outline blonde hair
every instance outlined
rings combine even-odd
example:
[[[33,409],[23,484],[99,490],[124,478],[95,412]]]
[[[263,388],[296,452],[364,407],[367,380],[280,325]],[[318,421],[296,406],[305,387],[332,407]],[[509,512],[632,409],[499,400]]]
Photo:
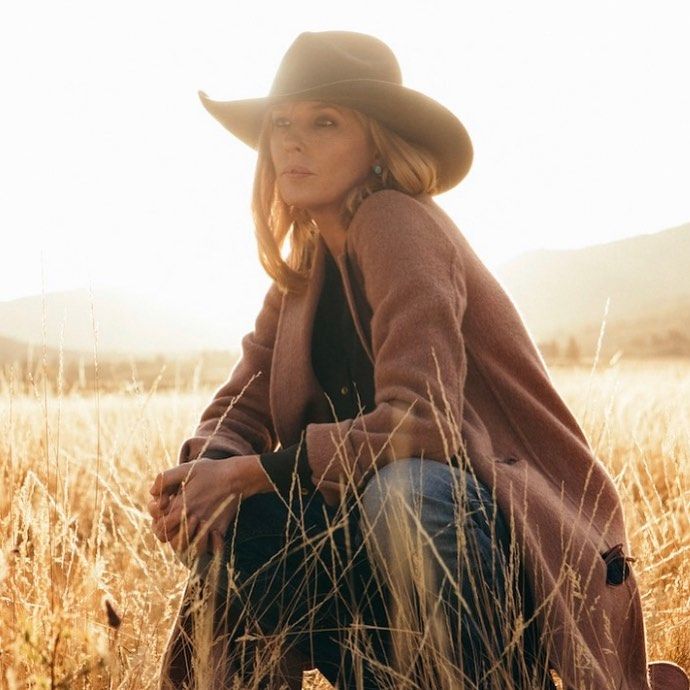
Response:
[[[286,204],[279,195],[275,173],[270,154],[270,113],[266,114],[259,141],[252,200],[252,212],[260,262],[265,270],[284,292],[302,293],[307,287],[312,260],[318,237],[318,229],[307,211]],[[381,175],[371,174],[364,183],[354,187],[344,199],[342,211],[343,221],[347,227],[365,197],[383,189],[395,189],[411,195],[424,193],[433,194],[437,191],[438,173],[436,161],[426,149],[405,139],[373,118],[355,110],[354,114],[366,129],[377,152],[383,170]],[[281,249],[290,234],[290,251],[287,259],[282,258]]]

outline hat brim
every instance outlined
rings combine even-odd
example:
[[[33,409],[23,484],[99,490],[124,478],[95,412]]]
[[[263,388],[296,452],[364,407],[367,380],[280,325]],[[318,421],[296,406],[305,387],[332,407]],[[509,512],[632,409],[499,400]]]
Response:
[[[459,183],[470,169],[473,157],[473,147],[465,127],[455,115],[437,101],[415,90],[390,82],[366,79],[333,82],[293,93],[268,96],[263,98],[228,101],[217,101],[209,98],[202,90],[198,92],[205,109],[227,129],[250,147],[257,148],[264,115],[268,107],[282,100],[323,100],[358,110],[374,118],[406,139],[422,146],[431,152],[438,164],[438,192],[446,191]]]

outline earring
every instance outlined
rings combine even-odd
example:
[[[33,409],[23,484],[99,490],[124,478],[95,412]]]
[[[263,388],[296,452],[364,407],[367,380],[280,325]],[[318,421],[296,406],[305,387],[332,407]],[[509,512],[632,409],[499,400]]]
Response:
[[[383,170],[382,166],[377,163],[372,166],[372,171],[378,176],[382,175]]]

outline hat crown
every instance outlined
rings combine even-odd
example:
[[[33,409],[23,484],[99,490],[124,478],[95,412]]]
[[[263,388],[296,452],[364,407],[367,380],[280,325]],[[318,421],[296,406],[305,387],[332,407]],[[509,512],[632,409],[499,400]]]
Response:
[[[270,109],[283,100],[317,100],[356,110],[428,152],[435,161],[438,175],[435,193],[445,191],[456,185],[468,173],[473,157],[472,143],[464,126],[454,114],[435,100],[403,85],[400,67],[394,53],[383,41],[367,34],[345,31],[325,31],[321,32],[302,32],[291,44],[280,63],[268,96],[230,101],[216,101],[199,91],[203,106],[232,133],[253,148],[258,149],[264,129]]]
[[[270,91],[271,96],[287,95],[326,84],[353,79],[368,79],[401,84],[402,78],[401,71],[397,60],[391,49],[382,41],[376,38],[362,33],[343,31],[327,31],[323,32],[304,32],[299,35],[284,55],[277,72]]]

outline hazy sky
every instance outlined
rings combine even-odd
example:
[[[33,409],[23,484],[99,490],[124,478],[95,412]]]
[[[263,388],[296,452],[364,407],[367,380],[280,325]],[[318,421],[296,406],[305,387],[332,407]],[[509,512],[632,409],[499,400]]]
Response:
[[[118,286],[158,295],[162,300],[216,316],[219,329],[249,329],[269,281],[258,262],[249,211],[254,152],[236,140],[205,112],[196,95],[199,88],[218,100],[266,95],[281,57],[301,30],[347,29],[375,34],[392,46],[401,64],[405,84],[436,98],[462,118],[474,142],[476,160],[468,176],[456,189],[438,198],[491,269],[522,252],[542,247],[575,247],[663,229],[690,221],[690,2],[581,1],[449,2],[208,2],[71,0],[3,3],[0,15],[0,225],[3,252],[0,301],[40,292],[42,263],[46,290]]]

